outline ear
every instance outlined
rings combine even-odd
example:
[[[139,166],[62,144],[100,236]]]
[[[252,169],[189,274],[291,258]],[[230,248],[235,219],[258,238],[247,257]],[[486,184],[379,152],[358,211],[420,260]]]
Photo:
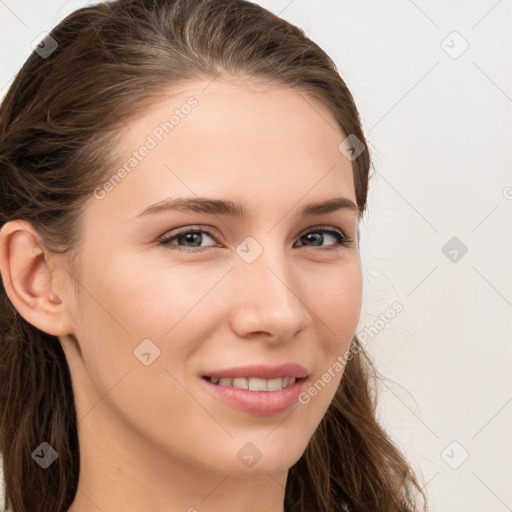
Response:
[[[15,308],[25,320],[42,331],[55,336],[61,336],[72,333],[73,329],[66,302],[59,297],[64,295],[63,269],[54,268],[52,254],[41,245],[37,232],[29,222],[22,220],[15,220],[5,223],[0,231],[0,272],[7,295]],[[53,289],[59,285],[61,289]]]

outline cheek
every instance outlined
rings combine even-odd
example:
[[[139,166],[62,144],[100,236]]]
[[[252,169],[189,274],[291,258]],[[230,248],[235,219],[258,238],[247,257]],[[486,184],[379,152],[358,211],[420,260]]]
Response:
[[[350,352],[351,344],[360,318],[362,299],[362,274],[359,262],[354,260],[329,271],[315,280],[316,284],[309,295],[312,306],[314,320],[317,326],[317,371],[313,379],[305,389],[301,403],[315,411],[310,418],[319,420],[330,404],[341,381]]]
[[[91,268],[86,281],[89,285],[96,302],[94,315],[100,308],[110,314],[109,323],[117,323],[117,327],[123,327],[129,332],[137,336],[147,336],[152,335],[159,338],[165,337],[171,329],[191,313],[195,315],[195,310],[201,301],[212,307],[207,293],[225,273],[225,269],[206,265],[189,265],[185,263],[170,264],[164,260],[156,263],[143,252],[137,255],[118,256],[110,259],[99,274],[97,270]]]
[[[104,415],[129,425],[145,438],[159,438],[170,449],[186,458],[190,456],[190,446],[197,446],[200,439],[204,439],[205,424],[217,436],[226,434],[196,401],[193,391],[183,386],[190,371],[190,356],[197,348],[194,339],[197,333],[204,333],[204,325],[201,321],[207,311],[213,316],[212,304],[204,301],[205,295],[226,271],[222,269],[199,273],[191,266],[168,268],[149,268],[145,265],[112,260],[100,273],[90,267],[84,281],[87,291],[82,291],[82,320],[78,327],[77,336],[81,343],[83,361],[91,386],[84,397],[83,411],[91,411],[89,421],[96,415]],[[151,340],[157,348],[146,345],[153,361],[147,366],[133,353],[145,338]],[[159,350],[159,356],[153,359],[153,350]],[[115,427],[112,436],[116,435]]]
[[[346,262],[346,263],[323,269],[321,273],[316,275],[312,285],[308,284],[307,300],[305,300],[312,312],[313,320],[319,326],[324,328],[324,336],[318,337],[326,343],[325,348],[329,350],[337,350],[349,345],[360,319],[362,300],[362,275],[359,260],[354,259]]]
[[[179,371],[182,376],[188,371],[189,358],[198,347],[196,340],[204,339],[210,321],[222,318],[215,286],[230,268],[225,265],[200,265],[174,264],[148,265],[147,256],[133,257],[110,259],[110,263],[103,268],[101,274],[96,273],[92,267],[84,281],[90,293],[84,293],[83,319],[78,338],[86,343],[84,350],[84,359],[89,370],[106,375],[122,375],[124,368],[138,368],[141,364],[134,354],[143,341],[149,339],[156,346],[154,350],[158,357],[152,365]]]
[[[332,281],[328,283],[328,287],[324,293],[317,302],[319,311],[323,313],[333,324],[333,330],[337,332],[344,332],[347,330],[355,330],[359,319],[361,309],[362,291],[360,284],[355,276],[347,276],[337,281]]]

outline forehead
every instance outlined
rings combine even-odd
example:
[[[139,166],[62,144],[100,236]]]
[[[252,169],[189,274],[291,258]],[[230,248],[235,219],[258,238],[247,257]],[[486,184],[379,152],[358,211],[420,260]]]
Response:
[[[150,203],[174,196],[217,196],[245,203],[252,202],[259,197],[269,204],[277,201],[283,208],[287,202],[296,203],[305,196],[306,202],[341,195],[355,200],[351,162],[340,153],[338,146],[345,136],[329,110],[319,101],[293,88],[238,79],[233,81],[219,80],[202,80],[193,82],[162,95],[154,105],[127,126],[121,137],[121,164],[135,159],[133,167],[125,166],[128,171],[109,191],[105,199],[117,208],[123,210],[123,219],[131,218],[136,212]],[[150,147],[142,158],[130,155],[139,153],[143,146]]]

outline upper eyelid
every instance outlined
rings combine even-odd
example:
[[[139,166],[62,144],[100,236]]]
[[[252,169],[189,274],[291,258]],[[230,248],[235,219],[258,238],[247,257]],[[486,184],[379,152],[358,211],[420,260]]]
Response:
[[[179,226],[168,231],[169,233],[173,231],[191,231],[198,230],[198,231],[203,229],[208,228],[214,231],[218,232],[219,230],[213,226],[204,224],[190,224],[192,225]],[[329,228],[340,229],[338,230],[344,231],[341,227],[329,224],[317,224],[319,225],[314,225],[303,229],[301,232],[307,231],[312,229]]]
[[[163,234],[159,239],[164,239],[173,238],[183,233],[202,231],[206,232],[210,236],[217,236],[218,230],[212,226],[208,225],[190,225],[174,228],[174,229]],[[345,230],[340,227],[332,225],[326,224],[321,224],[305,228],[296,236],[300,237],[304,233],[316,230],[324,230],[332,229],[330,230],[340,231],[343,236],[347,239],[347,241],[351,240],[350,236],[346,234]],[[208,231],[208,229],[214,233],[210,234]]]

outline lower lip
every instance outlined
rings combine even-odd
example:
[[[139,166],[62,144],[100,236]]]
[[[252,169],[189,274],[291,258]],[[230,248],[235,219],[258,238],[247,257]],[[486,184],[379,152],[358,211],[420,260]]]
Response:
[[[204,378],[200,378],[208,391],[221,400],[230,405],[244,412],[258,416],[269,416],[281,413],[298,403],[298,397],[303,389],[306,378],[297,379],[294,384],[281,390],[271,391],[253,391],[215,384]]]

